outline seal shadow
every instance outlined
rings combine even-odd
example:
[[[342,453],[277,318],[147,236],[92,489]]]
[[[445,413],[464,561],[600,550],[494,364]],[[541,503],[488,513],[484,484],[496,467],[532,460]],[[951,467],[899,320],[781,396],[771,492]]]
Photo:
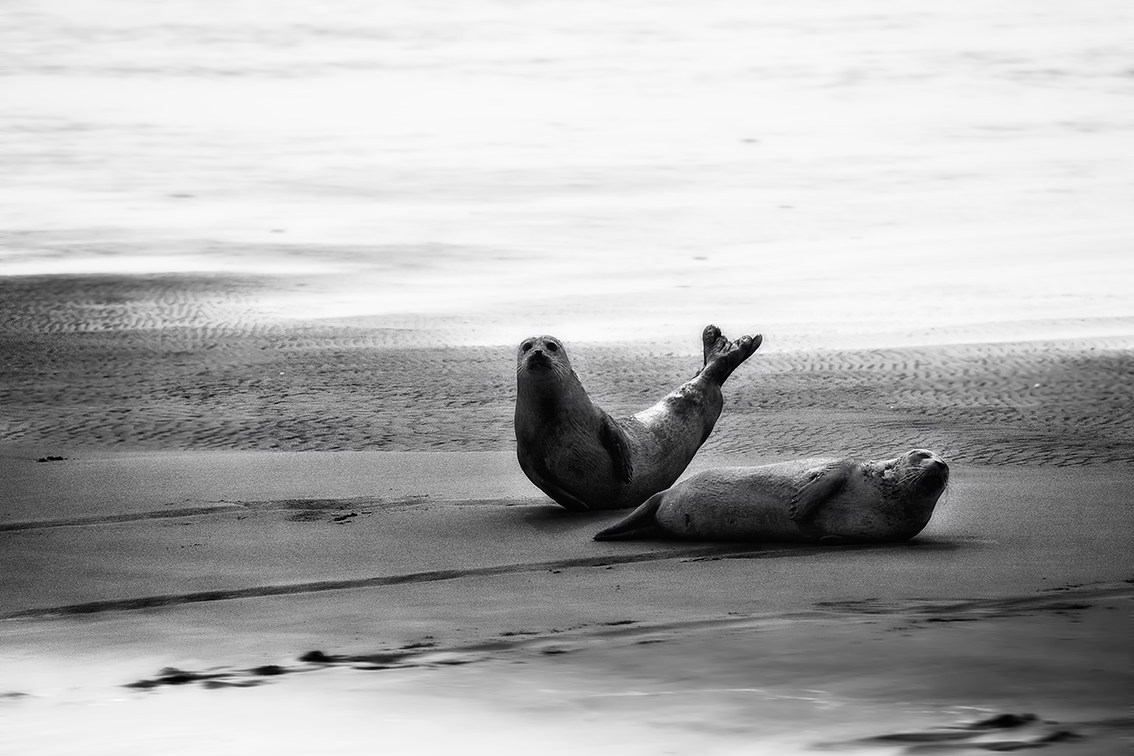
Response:
[[[544,505],[524,506],[521,519],[524,523],[540,531],[551,533],[570,533],[584,528],[597,530],[626,516],[627,512],[633,510],[600,510],[572,511],[551,503]]]
[[[722,550],[736,552],[733,556],[740,558],[747,556],[761,556],[773,553],[777,556],[808,555],[818,553],[865,551],[898,553],[911,551],[944,553],[961,550],[966,544],[962,541],[931,539],[914,539],[902,542],[841,542],[828,544],[800,541],[735,541],[686,539],[667,534],[660,534],[636,539],[628,539],[620,543],[652,543],[688,546],[714,546]],[[609,541],[610,545],[620,541]]]
[[[675,558],[682,558],[686,562],[715,561],[729,559],[781,559],[806,558],[824,554],[851,552],[867,552],[873,554],[896,554],[916,551],[950,552],[958,548],[958,544],[946,542],[918,543],[911,542],[899,543],[871,543],[824,545],[812,543],[756,542],[701,542],[675,538],[658,540],[686,546],[698,545],[714,547],[711,553],[686,555],[679,553],[671,554]]]

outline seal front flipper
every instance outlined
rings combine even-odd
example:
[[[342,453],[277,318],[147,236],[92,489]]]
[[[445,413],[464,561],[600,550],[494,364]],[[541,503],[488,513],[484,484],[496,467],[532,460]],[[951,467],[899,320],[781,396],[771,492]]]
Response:
[[[590,507],[577,497],[566,491],[554,482],[551,472],[543,462],[538,460],[529,465],[521,457],[520,464],[521,468],[531,481],[541,490],[557,503],[571,511],[589,511]]]
[[[667,537],[667,533],[658,524],[656,520],[656,514],[662,502],[664,491],[653,495],[624,519],[613,525],[597,533],[592,539],[599,541],[604,540],[611,540]]]
[[[568,510],[577,512],[590,511],[590,507],[584,502],[553,484],[544,481],[539,487],[550,497],[559,504]]]
[[[849,476],[849,467],[844,461],[818,468],[812,471],[810,480],[795,491],[788,505],[788,515],[791,520],[797,522],[815,513],[822,504],[837,495],[847,483]]]
[[[607,413],[602,412],[600,427],[600,438],[603,445],[610,454],[618,479],[629,484],[633,478],[633,468],[630,453],[629,443],[623,431]]]

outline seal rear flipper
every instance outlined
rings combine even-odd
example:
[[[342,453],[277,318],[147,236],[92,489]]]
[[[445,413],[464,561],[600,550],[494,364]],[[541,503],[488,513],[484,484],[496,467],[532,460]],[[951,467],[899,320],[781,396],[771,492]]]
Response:
[[[605,540],[627,540],[645,538],[657,538],[664,537],[668,534],[657,524],[656,513],[661,504],[663,492],[659,492],[651,497],[620,522],[597,533],[593,538],[598,541]]]
[[[701,373],[716,382],[718,386],[723,384],[736,368],[753,354],[762,343],[762,336],[758,334],[753,336],[743,336],[733,342],[723,335],[719,328],[711,324],[705,327],[702,335],[704,347],[704,366]]]
[[[630,483],[633,478],[633,467],[631,459],[629,442],[621,428],[607,413],[603,412],[600,423],[600,438],[603,445],[610,454],[615,469],[615,473],[619,480],[625,483]]]
[[[791,520],[797,522],[815,513],[821,505],[835,496],[841,491],[848,481],[848,466],[845,461],[812,470],[812,478],[794,493],[788,505],[788,515]]]

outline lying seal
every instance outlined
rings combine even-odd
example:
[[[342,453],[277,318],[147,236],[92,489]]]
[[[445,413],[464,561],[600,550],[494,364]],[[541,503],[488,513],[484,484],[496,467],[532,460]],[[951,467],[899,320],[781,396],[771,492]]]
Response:
[[[558,503],[571,510],[628,508],[642,503],[652,494],[667,488],[679,477],[712,430],[723,406],[721,386],[731,373],[761,345],[762,336],[745,336],[732,343],[712,324],[703,330],[704,366],[697,375],[651,407],[631,417],[616,420],[593,403],[573,371],[562,343],[552,336],[535,336],[522,341],[517,352],[517,397],[515,420],[518,461],[527,478]]]
[[[629,539],[671,536],[688,539],[740,541],[789,541],[827,543],[895,542],[909,540],[926,526],[948,481],[948,466],[936,453],[918,448],[893,459],[861,462],[844,459],[808,459],[760,466],[710,469],[697,474],[652,497],[622,521],[596,534],[595,540]]]

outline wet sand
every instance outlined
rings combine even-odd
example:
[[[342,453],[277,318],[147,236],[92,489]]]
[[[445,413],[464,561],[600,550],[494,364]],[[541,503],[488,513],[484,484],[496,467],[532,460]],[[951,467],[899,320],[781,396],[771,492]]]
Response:
[[[572,515],[533,495],[505,453],[398,453],[268,454],[255,452],[81,453],[57,463],[5,458],[5,469],[71,467],[68,482],[39,475],[44,504],[38,519],[0,525],[4,546],[5,745],[15,754],[66,751],[78,731],[117,752],[283,749],[324,736],[334,753],[366,753],[377,740],[405,752],[439,752],[466,743],[477,752],[576,751],[656,753],[662,746],[689,753],[794,752],[838,743],[867,752],[894,753],[940,734],[958,749],[984,741],[1059,745],[1060,752],[1110,753],[1131,735],[1128,711],[1128,627],[1131,594],[1127,469],[955,465],[952,487],[926,531],[909,545],[829,548],[663,542],[595,543],[589,537],[620,514]],[[937,729],[1007,714],[1036,714],[1042,722],[970,732]],[[453,488],[495,488],[496,499],[452,499]],[[149,500],[145,511],[112,506],[114,496]],[[198,472],[200,483],[160,474],[165,467]],[[324,489],[342,498],[312,497],[313,478]]]
[[[837,748],[883,753],[1049,746],[1068,753],[1108,753],[1129,739],[1127,636],[1132,581],[1128,496],[1134,451],[1132,336],[777,351],[774,337],[726,383],[726,412],[689,472],[719,464],[753,464],[815,453],[879,457],[922,445],[940,450],[953,463],[952,483],[927,530],[909,545],[830,548],[665,542],[595,543],[590,537],[622,513],[570,514],[553,505],[526,481],[514,460],[512,346],[411,345],[421,334],[339,323],[218,317],[266,284],[236,277],[169,276],[3,278],[4,408],[2,562],[3,746],[13,754],[66,751],[78,731],[110,753],[328,749],[361,754],[380,741],[398,752],[447,752],[457,743],[482,752],[733,753]],[[640,409],[698,368],[697,352],[656,344],[578,343],[569,345],[584,385],[612,413]]]

